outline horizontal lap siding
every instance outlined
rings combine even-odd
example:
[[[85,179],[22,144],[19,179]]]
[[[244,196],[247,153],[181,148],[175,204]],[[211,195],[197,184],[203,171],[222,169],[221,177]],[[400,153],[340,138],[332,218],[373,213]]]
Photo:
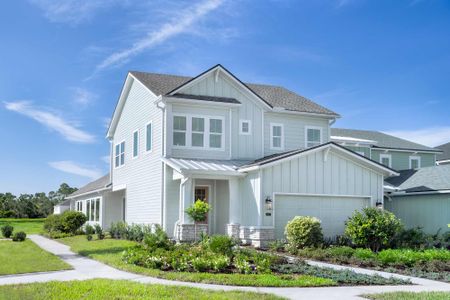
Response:
[[[114,145],[125,140],[125,165],[117,169],[113,169],[113,182],[114,186],[126,184],[126,221],[130,223],[160,223],[161,215],[161,198],[162,164],[160,159],[161,155],[162,123],[162,112],[158,109],[154,103],[155,97],[138,82],[134,81],[131,87],[114,135]],[[153,132],[153,138],[152,142],[153,148],[151,153],[146,153],[145,148],[146,124],[152,120]],[[133,132],[139,128],[139,157],[132,159]]]
[[[427,153],[403,152],[388,151],[372,149],[372,160],[379,162],[381,153],[391,155],[392,159],[392,168],[396,170],[402,170],[409,169],[409,156],[421,156],[421,167],[435,166],[435,154]]]

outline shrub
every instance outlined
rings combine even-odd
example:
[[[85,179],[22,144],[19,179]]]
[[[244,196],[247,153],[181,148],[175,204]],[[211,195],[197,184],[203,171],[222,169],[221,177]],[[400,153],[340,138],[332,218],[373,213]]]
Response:
[[[233,248],[236,244],[234,240],[230,237],[223,235],[215,235],[209,238],[209,249],[214,253],[221,254],[225,255],[229,257],[231,256],[233,252]]]
[[[358,259],[365,260],[371,260],[376,259],[377,256],[376,255],[372,250],[368,249],[357,248],[354,253],[353,256]]]
[[[146,248],[150,251],[153,251],[159,248],[166,249],[170,249],[173,245],[173,244],[169,239],[166,233],[161,227],[161,226],[156,225],[155,228],[155,232],[153,233],[147,233],[144,237],[143,243]]]
[[[89,224],[86,224],[85,229],[85,231],[84,229],[86,235],[91,235],[95,233],[95,231],[94,227]]]
[[[43,227],[45,228],[43,229],[50,233],[53,232],[63,232],[62,217],[61,215],[57,214],[53,214],[51,215],[50,215],[45,219]]]
[[[431,246],[431,242],[432,238],[428,235],[424,233],[421,227],[418,227],[405,230],[401,230],[395,237],[393,241],[392,246],[396,248],[401,248],[422,249],[428,248]]]
[[[91,241],[93,238],[92,234],[86,234],[86,239],[89,241]]]
[[[201,222],[205,221],[207,217],[207,213],[211,210],[209,204],[201,200],[196,200],[191,206],[186,209],[186,213],[196,222]]]
[[[286,242],[283,240],[277,240],[270,242],[268,246],[270,251],[275,252],[281,252],[285,250],[285,246]]]
[[[105,235],[102,228],[99,224],[95,224],[94,226],[95,230],[96,235],[97,233],[97,237],[99,240],[103,240],[105,236]]]
[[[57,239],[69,237],[73,236],[73,234],[69,233],[65,233],[58,231],[53,231],[49,232],[47,236],[48,236],[53,239]]]
[[[287,239],[289,245],[291,249],[297,249],[307,247],[316,247],[320,245],[323,241],[323,237],[321,225],[320,220],[314,217],[302,216],[296,216],[292,220],[288,222],[285,228],[285,232]]]
[[[345,234],[349,237],[356,246],[360,247],[369,248],[377,253],[381,249],[391,244],[393,239],[399,232],[402,228],[402,224],[399,219],[396,218],[395,215],[385,210],[374,208],[365,208],[362,212],[356,211],[346,222]]]
[[[3,236],[6,238],[10,238],[13,232],[14,228],[9,224],[5,224],[5,225],[1,227],[1,231]]]
[[[61,216],[61,223],[63,228],[62,232],[75,234],[75,233],[87,220],[87,218],[85,214],[81,212],[75,211],[65,211]]]
[[[18,231],[20,232],[16,232],[13,236],[12,240],[16,242],[21,242],[25,240],[26,238],[26,233],[22,231]]]
[[[127,239],[128,235],[128,226],[125,222],[121,221],[120,221],[116,223],[112,223],[110,227],[110,234],[112,238],[119,239]]]

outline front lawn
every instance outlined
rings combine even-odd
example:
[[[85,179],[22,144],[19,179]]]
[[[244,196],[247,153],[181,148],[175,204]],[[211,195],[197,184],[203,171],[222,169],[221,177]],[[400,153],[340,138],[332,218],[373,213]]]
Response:
[[[378,300],[445,300],[450,299],[450,292],[417,292],[419,293],[411,292],[391,292],[389,293],[374,294],[366,295],[361,295],[364,297],[369,299]]]
[[[145,267],[134,264],[130,264],[123,261],[123,252],[128,249],[132,248],[138,244],[137,242],[115,239],[108,239],[87,241],[85,236],[75,236],[58,240],[70,246],[71,250],[80,254],[103,262],[116,268],[131,272],[165,279],[194,282],[229,285],[250,286],[299,287],[322,286],[327,286],[351,284],[399,284],[406,283],[399,280],[388,279],[343,271],[330,271],[329,269],[310,267],[300,267],[296,269],[284,269],[285,274],[247,274],[225,273],[193,272],[163,271],[159,269]],[[320,272],[321,276],[315,276],[315,274]]]
[[[45,219],[28,219],[24,218],[22,219],[4,218],[0,218],[0,229],[4,224],[9,224],[13,226],[14,228],[14,232],[24,231],[27,235],[34,234],[42,233],[43,231],[43,224]]]
[[[56,256],[43,250],[31,241],[26,239],[24,242],[15,242],[2,240],[4,241],[0,241],[0,275],[26,273],[48,271],[64,270],[71,269],[71,267]]]
[[[43,300],[50,299],[82,299],[87,300],[91,299],[95,300],[100,299],[168,299],[205,299],[209,300],[230,299],[265,300],[283,299],[273,295],[259,293],[235,291],[215,291],[195,288],[176,286],[168,286],[151,284],[144,284],[123,280],[119,281],[114,280],[96,279],[97,280],[80,281],[37,283],[29,284],[0,286],[0,299],[16,300],[29,299]]]

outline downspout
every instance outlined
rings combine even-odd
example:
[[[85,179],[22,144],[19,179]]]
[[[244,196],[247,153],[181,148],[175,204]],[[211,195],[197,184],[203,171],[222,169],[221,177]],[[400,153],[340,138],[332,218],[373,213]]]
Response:
[[[165,127],[166,123],[165,112],[165,106],[162,102],[162,97],[161,95],[156,99],[155,103],[157,108],[158,108],[162,111],[162,115],[161,144],[162,144],[161,151],[161,157],[165,157],[166,150],[165,137]],[[165,227],[164,225],[165,221],[164,215],[165,186],[166,183],[165,178],[165,165],[163,161],[161,164],[161,201],[160,206],[161,204],[160,219],[160,224],[164,229]]]

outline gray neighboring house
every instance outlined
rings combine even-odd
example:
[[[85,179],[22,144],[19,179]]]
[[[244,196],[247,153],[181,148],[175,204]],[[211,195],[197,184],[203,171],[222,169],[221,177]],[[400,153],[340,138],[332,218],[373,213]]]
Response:
[[[444,153],[438,155],[436,163],[439,165],[450,164],[450,142],[436,147],[436,149],[440,150]]]
[[[440,230],[444,232],[449,230],[450,218],[450,164],[446,165],[431,166],[415,170],[404,170],[400,171],[400,175],[386,179],[385,182],[389,187],[390,191],[386,193],[386,198],[384,202],[385,208],[391,211],[402,220],[407,228],[418,227],[422,227],[425,232],[433,234]]]

